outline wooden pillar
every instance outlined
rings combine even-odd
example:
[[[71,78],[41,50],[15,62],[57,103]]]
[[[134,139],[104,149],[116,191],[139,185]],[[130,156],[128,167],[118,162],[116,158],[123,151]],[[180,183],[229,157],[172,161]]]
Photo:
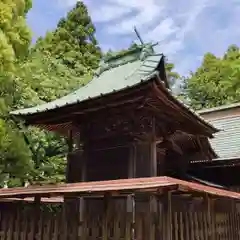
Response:
[[[150,173],[151,177],[153,177],[157,176],[157,156],[156,139],[156,124],[154,116],[152,119],[152,133],[150,147]]]
[[[105,194],[104,197],[104,211],[102,225],[102,240],[108,240],[109,238],[109,231],[108,227],[110,214],[110,204],[111,196],[109,194]]]
[[[172,196],[171,192],[168,192],[167,203],[167,225],[168,223],[167,238],[168,240],[172,240],[173,239],[172,236],[173,229],[172,222]]]
[[[85,199],[82,197],[80,197],[78,202],[79,206],[78,219],[78,236],[79,238],[84,240],[86,238],[85,223],[85,210],[86,206]],[[86,151],[85,153],[84,151],[83,156],[81,163],[81,182],[87,181],[86,180]]]
[[[150,143],[150,176],[152,177],[156,177],[157,175],[157,150],[156,145],[157,147],[156,136],[156,124],[154,116],[152,119],[152,131]],[[150,195],[149,200],[149,225],[150,223],[149,230],[149,239],[151,240],[155,240],[156,236],[156,227],[157,223],[156,219],[157,207],[157,199],[155,195]]]
[[[128,178],[135,178],[136,176],[136,146],[134,143],[130,145],[130,151],[128,163]]]
[[[209,229],[210,236],[209,236],[211,240],[215,240],[215,228],[216,218],[213,207],[213,203],[211,199],[210,199],[208,195],[207,196],[207,217],[208,221]]]
[[[35,196],[34,199],[34,212],[33,219],[34,217],[33,224],[33,230],[32,228],[33,236],[33,240],[34,240],[38,239],[38,235],[42,233],[40,233],[41,230],[38,225],[39,223],[41,211],[40,206],[41,201],[41,197],[37,196]]]
[[[157,171],[158,169],[158,174],[156,175],[161,176],[165,176],[166,174],[165,166],[166,150],[164,149],[158,149],[157,147],[157,155],[158,167]]]
[[[127,216],[126,227],[126,239],[130,239],[134,240],[135,238],[135,209],[135,198],[134,194],[127,196],[127,201],[126,208],[127,206],[126,212]],[[133,142],[130,146],[129,162],[128,167],[128,178],[135,178],[136,176],[136,146]]]
[[[67,139],[68,145],[68,152],[72,152],[73,150],[73,131],[71,128],[68,132],[68,141]]]
[[[134,194],[127,196],[126,213],[126,236],[125,236],[127,240],[135,240],[136,231],[135,227],[136,223],[136,215],[135,200],[135,196]]]
[[[64,197],[64,201],[63,214],[62,219],[66,219],[63,227],[62,225],[63,237],[68,237],[85,239],[86,235],[85,234],[85,207],[86,203],[83,197],[69,197]],[[86,169],[87,151],[86,149],[82,149],[80,135],[76,142],[76,146],[77,150],[73,152],[73,143],[72,134],[70,130],[69,135],[69,149],[67,169],[66,178],[67,182],[70,183],[82,182],[86,181]],[[69,219],[69,221],[66,220]]]
[[[67,140],[68,148],[67,163],[65,176],[66,178],[66,182],[69,183],[70,181],[71,167],[71,163],[72,157],[71,159],[71,154],[73,151],[73,133],[71,128],[68,132],[68,138]]]
[[[236,209],[235,200],[230,199],[232,200],[230,200],[231,204],[231,223],[233,235],[233,239],[238,239],[238,232],[237,228],[236,215],[236,211],[237,211]]]

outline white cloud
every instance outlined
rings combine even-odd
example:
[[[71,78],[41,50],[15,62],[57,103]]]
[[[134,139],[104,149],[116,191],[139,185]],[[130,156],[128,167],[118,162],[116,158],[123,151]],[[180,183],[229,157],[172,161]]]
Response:
[[[160,42],[164,41],[167,37],[179,31],[179,27],[175,25],[175,24],[172,18],[168,17],[158,23],[156,25],[154,28],[148,31],[144,34],[146,38],[147,41],[155,40],[159,42]]]
[[[210,1],[206,0],[179,0],[176,2],[172,0],[166,1],[153,0],[148,2],[143,0],[110,0],[111,4],[115,3],[123,8],[130,9],[133,14],[129,16],[122,15],[122,19],[118,19],[112,18],[107,27],[103,30],[108,37],[110,33],[115,36],[124,34],[129,36],[129,38],[133,38],[133,26],[137,26],[144,40],[160,41],[160,43],[157,49],[167,55],[170,60],[174,62],[177,69],[180,73],[187,74],[190,70],[194,70],[200,63],[199,56],[203,56],[208,51],[215,53],[213,54],[222,55],[230,43],[239,43],[240,31],[238,24],[240,21],[240,0],[234,0],[223,1],[215,0]]]
[[[129,0],[131,1],[126,1],[120,6],[125,6],[126,9],[131,9],[133,13],[131,17],[125,17],[120,21],[108,27],[106,30],[109,34],[129,34],[133,32],[133,27],[135,26],[139,28],[142,28],[154,22],[156,19],[161,13],[163,9],[160,5],[155,4],[155,3],[150,1],[148,4],[143,5],[141,1]],[[122,0],[117,0],[118,3],[123,2]]]
[[[120,18],[126,14],[131,12],[131,10],[126,8],[122,6],[106,5],[108,6],[100,6],[99,8],[91,10],[90,12],[94,21],[97,22],[109,22],[113,20],[119,19]]]
[[[153,6],[156,5],[156,1],[154,0],[108,0],[109,2],[123,6],[129,8],[133,8],[143,10],[141,9],[148,8],[149,6]]]
[[[198,56],[202,56],[208,51],[221,56],[230,43],[239,43],[240,35],[240,30],[239,26],[240,18],[240,0],[230,0],[226,1],[220,0],[157,0],[84,0],[88,7],[91,16],[97,28],[97,34],[100,43],[106,49],[110,46],[114,49],[129,47],[125,45],[136,39],[133,30],[133,26],[137,27],[143,39],[146,41],[160,42],[158,50],[164,53],[175,65],[180,73],[186,73],[190,70],[194,70],[199,65],[200,61]],[[55,0],[63,8],[68,9],[76,4],[77,0]]]
[[[57,6],[63,8],[67,8],[67,9],[72,7],[79,1],[77,0],[56,0],[57,4]]]
[[[194,29],[195,22],[201,12],[205,9],[209,1],[205,0],[179,0],[178,3],[172,1],[160,0],[109,0],[107,1],[101,1],[101,8],[91,12],[95,22],[104,22],[108,23],[106,27],[103,31],[107,35],[129,35],[133,36],[133,27],[136,26],[142,35],[143,39],[160,42],[159,48],[172,59],[179,51],[183,49],[185,36]]]

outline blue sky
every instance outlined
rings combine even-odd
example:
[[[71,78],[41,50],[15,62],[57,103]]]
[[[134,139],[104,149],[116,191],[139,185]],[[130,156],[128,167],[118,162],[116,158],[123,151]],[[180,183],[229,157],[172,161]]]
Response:
[[[136,37],[133,31],[133,25],[137,27],[144,41],[160,42],[157,51],[163,52],[175,65],[176,70],[182,74],[186,74],[190,71],[194,70],[201,64],[201,60],[204,54],[209,51],[220,57],[231,43],[239,45],[240,37],[240,0],[85,0],[86,5],[88,6],[89,12],[96,27],[97,33],[97,38],[103,50],[111,49],[115,50],[127,47]],[[40,36],[44,36],[47,30],[51,30],[55,28],[57,23],[60,18],[65,16],[70,9],[75,5],[76,0],[33,0],[33,7],[28,16],[28,23],[32,30],[34,39]]]

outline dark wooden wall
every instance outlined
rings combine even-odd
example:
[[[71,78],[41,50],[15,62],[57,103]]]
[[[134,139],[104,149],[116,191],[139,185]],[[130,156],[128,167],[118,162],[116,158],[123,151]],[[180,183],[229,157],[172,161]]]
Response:
[[[39,208],[37,204],[3,203],[0,204],[0,239],[4,240],[9,239],[14,239],[31,240],[35,239],[54,240],[75,240],[79,239],[90,240],[128,240],[132,239],[143,240],[158,240],[160,239],[169,240],[235,240],[240,239],[240,214],[236,207],[236,202],[218,199],[206,202],[203,198],[197,198],[195,199],[178,195],[172,197],[168,194],[161,197],[157,197],[155,204],[150,203],[152,196],[148,195],[139,195],[132,198],[112,198],[108,197],[96,199],[88,199],[85,203],[85,208],[82,213],[79,207],[79,203],[80,199],[68,199],[65,204],[53,209],[43,205]],[[66,207],[71,204],[71,208]]]
[[[124,179],[128,178],[128,167],[129,151],[129,147],[125,146],[127,147],[119,147],[102,150],[93,150],[89,153],[86,165],[86,181],[94,181],[107,180]]]

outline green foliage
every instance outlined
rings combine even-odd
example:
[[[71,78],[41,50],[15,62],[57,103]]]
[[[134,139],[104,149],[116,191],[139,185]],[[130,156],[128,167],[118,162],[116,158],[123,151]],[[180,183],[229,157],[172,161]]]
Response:
[[[0,181],[2,185],[5,180],[9,183],[14,182],[18,185],[22,185],[27,178],[28,173],[32,171],[32,167],[31,154],[25,143],[23,138],[22,138],[21,134],[16,131],[17,130],[13,122],[9,121],[0,120]]]
[[[32,5],[31,0],[2,0],[0,4],[0,185],[3,186],[5,182],[10,186],[19,186],[27,182],[33,184],[62,182],[65,178],[66,158],[67,146],[63,137],[33,127],[27,128],[20,122],[13,121],[8,114],[10,110],[25,107],[33,106],[59,98],[75,90],[91,79],[93,70],[97,68],[101,56],[101,52],[95,37],[95,29],[86,7],[82,2],[78,2],[74,8],[68,13],[66,18],[60,20],[56,29],[52,32],[48,32],[44,38],[40,38],[32,49],[28,49],[32,38],[29,30],[26,25],[26,15]],[[211,54],[206,54],[202,65],[189,78],[185,79],[183,92],[195,108],[210,107],[240,100],[240,55],[238,46],[230,46],[223,58],[218,58]],[[181,77],[173,70],[175,66],[167,61],[166,66],[170,86],[174,85]],[[123,55],[128,51],[138,46],[133,43],[128,49],[115,53],[110,51],[106,56]]]
[[[202,64],[195,73],[191,73],[191,75],[186,81],[186,93],[188,97],[191,101],[191,105],[196,109],[214,107],[235,102],[239,102],[240,100],[240,49],[234,45],[229,47],[225,54],[222,58],[218,58],[210,53],[205,54]]]
[[[18,73],[17,77],[18,81],[21,85],[18,84],[21,94],[20,98],[14,102],[14,108],[20,108],[32,106],[53,100],[63,96],[75,90],[85,83],[91,78],[90,74],[83,77],[78,77],[74,70],[69,68],[57,59],[39,52],[35,52],[28,56],[28,59],[24,62],[18,65]],[[67,153],[65,139],[62,137],[36,128],[24,129],[25,138],[27,138],[28,144],[32,154],[33,170],[28,175],[28,181],[32,184],[43,183],[53,183],[65,181],[66,153]]]
[[[132,43],[129,48],[120,50],[121,51],[112,51],[111,49],[107,51],[104,55],[104,59],[108,60],[109,58],[116,57],[121,57],[125,55],[130,51],[136,49],[140,47],[141,46],[135,43]]]
[[[65,179],[66,158],[67,146],[65,142],[65,139],[55,134],[51,133],[38,129],[34,128],[30,128],[26,134],[29,140],[29,145],[31,149],[32,153],[32,158],[34,165],[34,169],[29,177],[29,181],[33,184],[34,183],[39,183],[43,182],[48,183],[55,183],[64,181]]]
[[[95,33],[95,28],[88,13],[87,9],[83,2],[78,2],[75,7],[68,13],[66,18],[61,19],[59,22],[56,30],[52,32],[47,33],[46,37],[38,40],[36,45],[32,51],[40,51],[52,56],[57,59],[60,59],[62,63],[71,69],[75,70],[78,76],[84,75],[97,68],[101,56],[101,52],[96,39],[94,35]]]
[[[29,172],[31,172],[33,167],[32,162],[31,153],[29,149],[24,140],[22,133],[18,129],[15,123],[9,117],[8,111],[9,112],[13,106],[15,101],[21,97],[21,93],[17,89],[18,82],[12,73],[4,73],[0,75],[0,185],[3,185],[4,181],[11,185],[22,185],[26,179]]]
[[[1,90],[0,107],[1,114],[4,118],[9,119],[8,112],[12,109],[27,107],[50,101],[63,96],[74,90],[91,79],[92,71],[97,66],[101,53],[94,36],[95,30],[88,15],[86,7],[82,3],[78,3],[74,9],[70,11],[66,19],[60,21],[56,30],[47,34],[45,38],[39,39],[38,43],[28,53],[29,43],[27,36],[28,30],[23,28],[23,24],[25,20],[25,16],[31,5],[31,1],[16,0],[17,5],[13,2],[6,2],[6,11],[0,11],[0,18],[8,21],[4,31],[4,35],[0,33],[0,69],[3,74],[0,85]],[[3,163],[8,159],[8,155],[2,155],[1,171],[4,179],[10,186],[21,185],[26,181],[33,183],[47,182],[52,183],[64,181],[65,177],[66,151],[65,139],[55,134],[34,128],[27,129],[21,124],[21,133],[17,133],[15,124],[10,124],[10,120],[3,120],[2,127],[0,133],[0,144],[2,143],[2,153],[6,152],[5,149],[15,157],[11,162],[15,164],[14,160],[18,159],[20,166],[24,163],[25,168],[16,166],[16,170],[20,171],[18,175],[13,171],[15,166]],[[8,25],[11,18],[10,13],[14,6],[19,15],[11,33]],[[8,139],[14,138],[14,141],[9,140],[9,146],[1,139],[7,136],[9,129],[15,129],[9,133]],[[17,136],[13,135],[16,130]],[[8,128],[12,125],[15,127]]]
[[[51,56],[48,56],[39,52],[37,52],[30,55],[25,63],[21,65],[21,72],[17,75],[21,78],[21,82],[25,82],[37,95],[39,99],[44,102],[48,102],[61,97],[77,89],[91,79],[91,74],[89,73],[82,77],[78,76],[76,72],[72,69],[61,63],[61,61]],[[24,103],[30,105],[36,105],[37,99],[33,100],[28,104],[25,97]]]
[[[19,98],[15,98],[14,104],[14,108],[22,108],[44,103],[63,96],[76,89],[90,79],[91,75],[90,74],[83,77],[77,77],[77,76],[74,70],[69,68],[56,59],[50,56],[48,58],[44,53],[36,52],[28,56],[28,59],[24,62],[18,65],[18,73],[16,77],[18,80],[18,87],[21,94]],[[55,134],[51,133],[35,128],[28,129],[24,129],[24,134],[27,139],[29,147],[32,153],[33,169],[28,175],[28,180],[32,183],[39,183],[43,182],[48,183],[54,183],[64,181],[65,177],[66,152],[66,144],[64,138]]]
[[[14,122],[9,117],[8,112],[13,108],[15,103],[21,98],[21,93],[20,86],[21,84],[16,76],[17,71],[16,67],[16,63],[22,59],[27,55],[30,42],[31,42],[31,36],[30,31],[26,25],[25,16],[31,4],[29,0],[25,2],[24,0],[5,0],[0,2],[0,185],[3,186],[4,182],[8,183],[10,185],[22,185],[25,180],[28,173],[32,171],[32,165],[31,154],[22,136]]]
[[[177,82],[180,78],[180,75],[176,72],[174,71],[174,67],[175,67],[173,63],[169,63],[168,60],[165,65],[166,72],[167,76],[168,84],[169,82],[170,87],[174,87],[172,86],[177,83]]]
[[[31,41],[31,35],[30,31],[27,26],[26,23],[25,15],[29,9],[31,2],[28,0],[27,1],[23,0],[5,0],[0,2],[0,71],[12,71],[14,68],[14,61],[18,58],[25,56],[28,50],[29,45]]]

